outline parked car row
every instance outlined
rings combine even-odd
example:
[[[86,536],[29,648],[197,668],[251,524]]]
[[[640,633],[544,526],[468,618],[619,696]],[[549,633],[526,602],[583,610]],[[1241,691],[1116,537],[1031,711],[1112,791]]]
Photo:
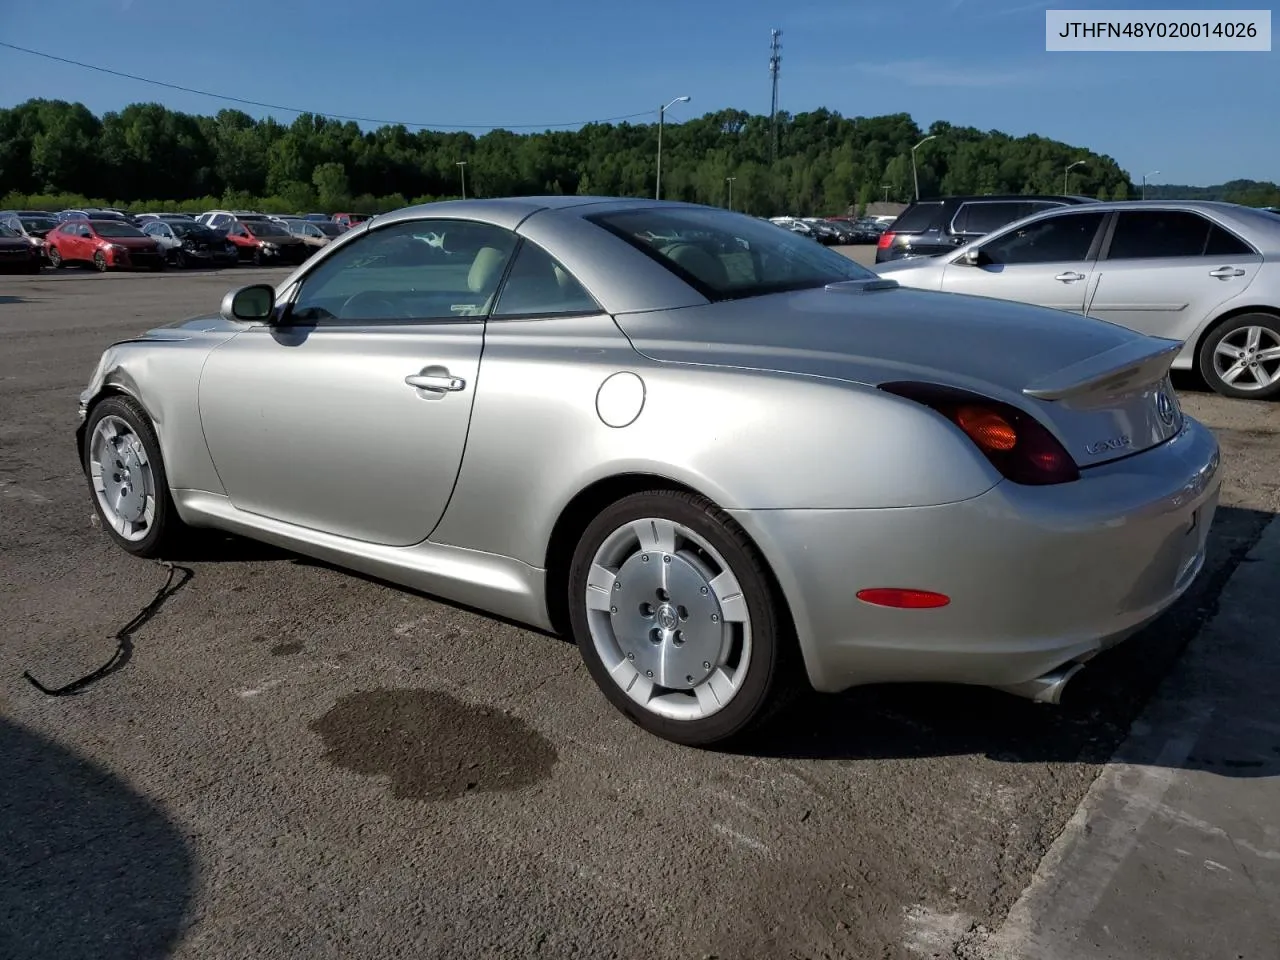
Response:
[[[0,267],[38,274],[45,262],[57,270],[69,265],[92,266],[99,270],[177,267],[226,266],[247,261],[256,265],[298,265],[349,228],[370,218],[365,214],[341,213],[332,218],[321,214],[283,216],[244,211],[209,211],[197,217],[174,212],[150,212],[133,215],[116,209],[84,208],[53,212],[22,210],[0,212]]]
[[[784,216],[770,218],[770,222],[812,239],[824,245],[845,245],[877,243],[887,224],[883,218],[870,217],[856,218],[842,217],[820,218],[800,218]]]

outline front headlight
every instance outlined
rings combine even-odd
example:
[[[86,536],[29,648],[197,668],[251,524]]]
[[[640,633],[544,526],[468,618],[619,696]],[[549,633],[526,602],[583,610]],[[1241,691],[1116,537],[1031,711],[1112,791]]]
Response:
[[[279,249],[277,245],[273,243],[267,242],[263,242],[262,245],[263,251],[273,253]]]
[[[127,253],[127,248],[122,245],[116,244],[107,244],[107,249],[115,253]]]

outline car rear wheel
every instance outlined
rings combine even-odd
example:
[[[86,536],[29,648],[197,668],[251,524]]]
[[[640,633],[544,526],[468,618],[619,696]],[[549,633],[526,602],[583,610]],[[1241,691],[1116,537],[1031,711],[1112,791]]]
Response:
[[[172,502],[157,436],[146,414],[132,397],[110,396],[95,405],[87,418],[82,456],[97,514],[110,538],[125,551],[140,557],[157,558],[187,531]]]
[[[741,735],[771,717],[792,687],[785,669],[790,622],[780,610],[770,576],[754,545],[729,515],[704,498],[688,493],[657,490],[627,496],[603,510],[582,534],[573,559],[569,583],[571,626],[585,664],[608,699],[639,726],[666,739],[689,745],[708,745]]]
[[[100,272],[106,272],[108,265],[105,255],[100,251],[96,251],[93,256],[93,266]]]
[[[57,248],[50,246],[47,255],[52,266],[56,269],[63,269],[66,265],[60,252]]]
[[[1280,317],[1262,313],[1251,313],[1232,318],[1211,332],[1201,344],[1199,362],[1201,374],[1211,389],[1222,395],[1235,398],[1267,399],[1280,395]]]

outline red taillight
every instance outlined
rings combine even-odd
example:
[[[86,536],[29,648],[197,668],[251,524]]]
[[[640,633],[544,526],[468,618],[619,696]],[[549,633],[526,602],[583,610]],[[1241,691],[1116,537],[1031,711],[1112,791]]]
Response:
[[[886,232],[881,234],[877,243],[877,249],[886,249],[890,247],[896,235],[891,232]]]
[[[1079,479],[1079,469],[1066,450],[1053,434],[1032,416],[1010,405],[954,388],[915,382],[899,382],[880,385],[885,391],[927,406],[946,417],[965,433],[1004,477],[1020,484],[1041,485],[1064,483]]]
[[[910,588],[870,588],[859,591],[856,595],[859,600],[874,605],[906,609],[928,609],[947,606],[951,599],[943,594],[925,590]]]

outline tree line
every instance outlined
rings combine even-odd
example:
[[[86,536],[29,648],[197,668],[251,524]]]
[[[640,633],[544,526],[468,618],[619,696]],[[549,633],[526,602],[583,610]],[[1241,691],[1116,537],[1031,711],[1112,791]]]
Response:
[[[4,206],[64,207],[89,202],[118,206],[206,209],[211,206],[252,207],[274,212],[350,209],[373,212],[460,195],[463,161],[469,196],[560,194],[652,196],[656,182],[657,124],[588,124],[576,130],[520,134],[498,128],[482,135],[384,126],[372,130],[307,113],[286,125],[270,117],[258,120],[239,110],[223,110],[212,116],[186,114],[155,103],[138,103],[98,117],[80,103],[35,99],[0,111],[0,192]],[[726,206],[731,188],[733,208],[759,215],[844,213],[875,200],[909,200],[914,192],[910,148],[928,134],[937,137],[916,151],[920,194],[1061,193],[1068,164],[1085,161],[1071,170],[1068,192],[1111,200],[1136,195],[1128,174],[1109,156],[1034,135],[1020,137],[937,122],[924,131],[906,114],[849,118],[823,109],[779,116],[776,141],[769,117],[724,109],[663,127],[663,197]]]

